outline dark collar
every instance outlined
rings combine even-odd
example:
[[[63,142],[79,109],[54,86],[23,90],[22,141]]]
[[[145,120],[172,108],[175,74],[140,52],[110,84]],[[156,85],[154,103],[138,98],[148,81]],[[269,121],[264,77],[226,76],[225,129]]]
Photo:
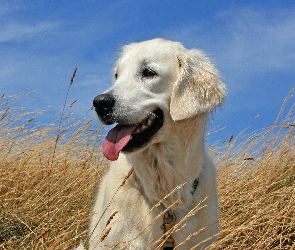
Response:
[[[199,184],[199,177],[196,179],[195,179],[192,185],[192,189],[193,188],[191,192],[191,193],[193,196]]]

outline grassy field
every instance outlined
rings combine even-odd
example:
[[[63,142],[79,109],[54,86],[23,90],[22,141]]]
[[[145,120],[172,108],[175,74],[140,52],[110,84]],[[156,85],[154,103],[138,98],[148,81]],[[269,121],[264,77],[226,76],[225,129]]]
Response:
[[[95,187],[107,164],[100,155],[99,144],[102,134],[93,126],[91,121],[74,122],[69,114],[72,104],[64,106],[58,125],[32,125],[38,113],[31,113],[22,108],[13,108],[14,99],[3,96],[0,100],[0,249],[71,249],[82,240],[86,241],[86,233]],[[295,149],[294,145],[295,123],[293,106],[286,117],[281,117],[281,112],[273,126],[249,135],[244,132],[224,143],[222,149],[216,146],[209,148],[218,165],[218,184],[220,208],[220,231],[219,240],[211,249],[295,249]]]

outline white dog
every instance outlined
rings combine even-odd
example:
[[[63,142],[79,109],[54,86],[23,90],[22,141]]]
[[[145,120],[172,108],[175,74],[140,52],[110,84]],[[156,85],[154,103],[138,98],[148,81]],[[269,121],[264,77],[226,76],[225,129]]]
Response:
[[[215,167],[204,149],[206,128],[209,112],[226,98],[226,88],[220,79],[219,73],[207,57],[200,50],[187,50],[179,43],[161,39],[154,39],[124,46],[122,54],[114,69],[114,84],[106,91],[94,99],[93,104],[101,122],[107,125],[117,124],[108,134],[102,146],[103,153],[112,163],[99,185],[89,233],[90,238],[89,245],[90,249],[172,249],[178,245],[177,249],[204,248],[216,240],[218,232],[218,203]]]

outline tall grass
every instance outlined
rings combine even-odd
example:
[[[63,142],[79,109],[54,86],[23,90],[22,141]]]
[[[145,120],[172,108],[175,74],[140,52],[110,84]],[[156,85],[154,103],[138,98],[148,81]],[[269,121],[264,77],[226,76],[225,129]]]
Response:
[[[213,249],[295,249],[295,130],[295,107],[293,95],[295,85],[289,95],[284,102],[274,125],[257,132],[247,135],[240,134],[238,139],[228,142],[226,152],[221,155],[217,153],[216,155],[220,163],[218,171],[218,185],[220,208],[220,219],[221,231],[219,237],[219,241],[214,245]],[[283,112],[288,100],[294,102],[286,116],[282,117]]]
[[[13,108],[14,98],[2,96],[0,102],[0,249],[71,249],[82,240],[86,240],[86,233],[96,184],[104,170],[106,164],[98,149],[102,133],[89,121],[73,121],[70,114],[72,103],[63,107],[61,118],[57,125],[32,125],[38,115],[43,115],[28,111],[23,108]],[[282,111],[273,126],[248,135],[245,132],[227,142],[222,150],[216,146],[210,149],[218,165],[218,185],[220,208],[220,231],[219,240],[211,249],[295,249],[295,159],[294,134],[295,130],[294,107],[293,105],[286,117],[281,117]],[[291,94],[285,101],[292,101]]]
[[[93,191],[103,169],[104,161],[99,152],[100,131],[92,126],[92,120],[76,122],[70,118],[72,102],[69,106],[64,106],[60,120],[57,125],[32,125],[36,117],[35,113],[28,112],[23,108],[14,108],[15,98],[2,96],[0,103],[0,228],[0,249],[67,249],[79,242],[81,237],[86,235],[90,210],[90,205],[93,199]]]

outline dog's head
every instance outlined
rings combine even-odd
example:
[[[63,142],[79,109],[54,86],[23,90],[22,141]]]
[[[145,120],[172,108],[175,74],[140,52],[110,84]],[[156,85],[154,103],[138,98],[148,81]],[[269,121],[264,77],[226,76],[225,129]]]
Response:
[[[160,138],[158,135],[165,125],[166,120],[178,121],[188,119],[209,111],[220,104],[226,98],[226,87],[221,81],[218,71],[206,56],[200,50],[187,50],[179,43],[161,39],[155,39],[128,45],[123,47],[123,52],[114,69],[114,85],[105,92],[94,99],[93,104],[100,120],[105,124],[109,125],[116,123],[116,127],[110,131],[103,145],[103,150],[106,157],[111,160],[116,160],[120,151],[127,152],[131,152],[145,147],[151,143],[159,142]]]

